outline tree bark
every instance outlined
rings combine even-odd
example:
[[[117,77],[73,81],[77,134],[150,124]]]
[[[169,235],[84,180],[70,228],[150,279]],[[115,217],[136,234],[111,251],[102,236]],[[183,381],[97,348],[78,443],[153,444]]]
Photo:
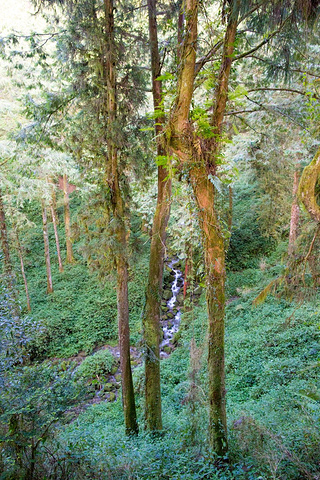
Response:
[[[13,286],[13,274],[9,247],[7,231],[4,206],[3,201],[2,192],[0,189],[0,222],[1,244],[4,257],[4,272],[7,277],[11,286]]]
[[[291,210],[290,229],[289,237],[288,252],[289,256],[293,255],[295,248],[295,242],[297,238],[298,233],[299,219],[299,215],[300,211],[298,201],[298,190],[299,184],[300,174],[297,168],[294,173],[293,190],[293,198]]]
[[[68,188],[68,181],[67,176],[65,173],[63,176],[63,182],[64,204],[64,220],[65,226],[66,244],[67,254],[66,259],[67,263],[73,263],[74,261],[71,238],[70,217],[70,206]]]
[[[315,190],[318,180],[320,173],[320,149],[318,149],[314,158],[310,164],[303,170],[299,184],[298,193],[299,197],[313,219],[318,223],[320,223],[320,206],[318,205]]]
[[[30,313],[31,311],[30,297],[29,294],[27,280],[24,267],[23,254],[22,248],[21,245],[19,238],[18,232],[16,232],[16,237],[18,253],[20,261],[21,268],[21,272],[23,279],[25,287],[26,298],[27,304],[27,309]]]
[[[216,162],[221,142],[221,136],[222,124],[226,106],[228,86],[237,28],[238,13],[234,11],[230,13],[225,35],[223,53],[215,97],[215,106],[211,121],[212,130],[214,135],[209,139],[201,139],[194,132],[188,118],[193,90],[196,53],[198,0],[186,0],[185,4],[186,12],[186,24],[184,44],[178,80],[178,91],[175,104],[171,115],[168,134],[171,146],[179,158],[181,164],[189,169],[189,175],[197,205],[203,240],[205,259],[206,285],[206,296],[208,316],[208,360],[209,382],[209,439],[210,447],[215,450],[218,455],[224,455],[227,450],[227,435],[225,393],[224,348],[225,274],[225,247],[214,204],[215,196],[214,188],[209,176],[216,174]]]
[[[42,209],[43,231],[44,244],[45,256],[46,269],[47,277],[47,293],[53,293],[53,286],[51,270],[50,254],[49,247],[48,229],[47,220],[47,211],[45,205],[44,200],[42,200]]]
[[[117,242],[115,254],[115,260],[117,272],[117,302],[121,376],[122,382],[122,399],[124,412],[126,433],[130,434],[138,432],[132,375],[130,359],[130,339],[128,293],[127,235],[124,207],[119,181],[118,164],[118,151],[114,129],[117,115],[115,57],[114,30],[113,0],[104,0],[106,29],[105,36],[105,49],[104,78],[106,89],[106,100],[107,136],[106,181],[109,187],[112,213],[114,220],[113,233]]]
[[[63,265],[61,255],[59,238],[57,226],[57,220],[56,213],[54,205],[54,201],[53,199],[50,205],[52,220],[53,225],[54,229],[56,245],[58,259],[59,267],[59,272],[62,273],[64,269],[63,270]]]
[[[158,166],[158,188],[157,205],[153,221],[150,254],[148,282],[146,290],[146,300],[143,318],[143,323],[145,351],[145,427],[152,431],[158,431],[162,429],[160,379],[160,324],[162,287],[165,251],[166,245],[166,230],[170,213],[171,182],[167,169],[163,166]],[[156,79],[160,76],[161,71],[157,32],[156,5],[156,0],[148,0],[149,28],[149,36],[151,55],[154,112],[160,114],[155,117],[155,131],[157,139],[157,156],[166,156],[167,152],[164,145],[163,128],[163,117],[160,113],[162,97],[162,82]]]

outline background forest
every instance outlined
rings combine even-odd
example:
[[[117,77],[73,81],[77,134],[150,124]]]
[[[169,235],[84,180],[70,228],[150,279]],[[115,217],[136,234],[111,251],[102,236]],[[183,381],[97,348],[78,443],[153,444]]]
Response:
[[[1,1],[0,73],[0,480],[171,479],[320,480],[319,294],[320,276],[319,128],[320,92],[319,2],[315,0],[176,0],[38,0]]]

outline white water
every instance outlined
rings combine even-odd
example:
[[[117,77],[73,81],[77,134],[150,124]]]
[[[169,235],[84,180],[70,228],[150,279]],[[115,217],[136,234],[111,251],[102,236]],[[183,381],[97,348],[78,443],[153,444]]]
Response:
[[[180,307],[177,307],[178,311],[173,318],[161,321],[163,332],[163,339],[160,345],[160,355],[162,359],[168,356],[168,355],[164,350],[165,347],[170,345],[173,338],[176,332],[178,332],[180,323],[181,316]],[[178,282],[182,275],[181,271],[173,268],[175,264],[179,260],[172,260],[169,264],[169,266],[172,270],[174,272],[175,278],[171,288],[172,293],[172,297],[168,300],[167,305],[169,312],[173,312],[173,310],[177,301],[177,296],[180,290],[182,285],[178,286]]]

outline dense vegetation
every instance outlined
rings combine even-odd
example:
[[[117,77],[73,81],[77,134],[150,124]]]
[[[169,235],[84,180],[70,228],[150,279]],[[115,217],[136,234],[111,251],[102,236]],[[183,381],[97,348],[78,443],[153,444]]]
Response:
[[[0,156],[0,479],[42,480],[171,479],[318,480],[320,473],[320,411],[319,194],[319,68],[318,1],[259,1],[146,1],[78,0],[22,2],[13,8],[1,39]],[[26,12],[32,8],[38,12],[33,18]]]

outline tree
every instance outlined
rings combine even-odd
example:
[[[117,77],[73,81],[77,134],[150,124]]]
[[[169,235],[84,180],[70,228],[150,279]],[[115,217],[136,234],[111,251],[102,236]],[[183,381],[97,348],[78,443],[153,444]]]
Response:
[[[156,14],[156,0],[148,0],[149,38],[151,57],[152,84],[155,130],[157,145],[158,173],[158,184],[157,205],[153,220],[151,239],[148,281],[146,291],[146,300],[143,317],[143,329],[145,352],[145,418],[146,428],[152,431],[162,430],[160,379],[160,352],[159,348],[160,338],[160,328],[161,300],[164,260],[166,244],[166,230],[170,212],[171,178],[165,165],[161,165],[168,155],[163,132],[164,119],[162,105],[162,83],[159,78],[161,74],[161,67],[158,43],[157,21]]]

